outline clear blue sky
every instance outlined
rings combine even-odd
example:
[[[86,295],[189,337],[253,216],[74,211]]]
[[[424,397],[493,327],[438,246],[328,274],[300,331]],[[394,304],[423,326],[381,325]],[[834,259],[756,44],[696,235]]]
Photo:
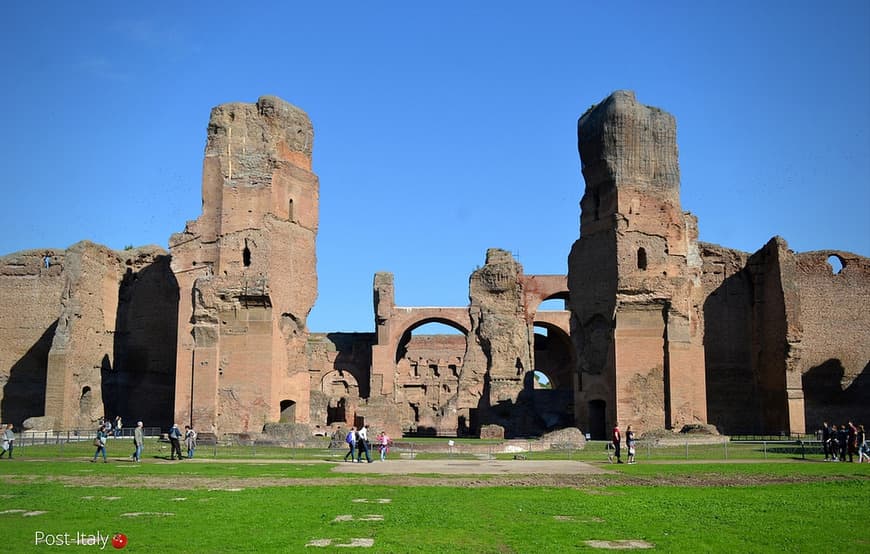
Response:
[[[616,89],[634,89],[640,102],[661,107],[677,117],[684,209],[700,217],[700,239],[751,252],[779,234],[797,251],[835,248],[870,256],[870,1],[782,1],[756,2],[509,2],[259,2],[9,2],[4,8],[0,50],[3,116],[0,254],[42,247],[65,248],[84,238],[121,250],[125,245],[168,244],[168,237],[200,214],[201,167],[209,110],[217,104],[275,94],[307,111],[315,126],[314,171],[320,176],[320,231],[317,241],[319,297],[308,322],[313,331],[372,331],[372,276],[377,270],[394,272],[398,305],[466,305],[469,273],[483,263],[487,247],[512,250],[529,273],[566,273],[568,252],[579,231],[579,202],[584,188],[576,148],[576,120],[587,108]]]

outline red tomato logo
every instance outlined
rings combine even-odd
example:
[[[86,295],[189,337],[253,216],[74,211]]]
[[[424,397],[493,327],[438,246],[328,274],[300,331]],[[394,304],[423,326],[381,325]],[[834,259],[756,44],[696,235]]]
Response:
[[[112,541],[112,546],[116,549],[124,549],[128,541],[127,536],[121,533],[118,533],[113,536]]]

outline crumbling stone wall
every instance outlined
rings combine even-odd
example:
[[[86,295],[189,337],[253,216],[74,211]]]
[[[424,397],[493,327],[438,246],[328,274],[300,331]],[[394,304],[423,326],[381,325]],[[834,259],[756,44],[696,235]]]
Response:
[[[24,419],[44,414],[46,378],[49,352],[60,312],[59,305],[64,283],[63,267],[65,255],[63,250],[24,250],[0,258],[0,420],[13,423],[19,429]]]
[[[580,390],[575,392],[577,423],[600,438],[613,423],[632,424],[638,429],[669,428],[706,420],[702,311],[701,264],[697,243],[697,220],[680,209],[678,172],[675,118],[661,110],[639,104],[631,91],[617,91],[582,116],[578,123],[578,142],[586,188],[581,204],[581,235],[570,253],[568,279],[573,336],[580,359]]]
[[[232,432],[260,431],[265,423],[289,418],[298,423],[308,423],[310,382],[306,352],[308,334],[306,320],[317,293],[315,242],[318,223],[318,180],[311,170],[313,130],[306,113],[276,97],[264,96],[256,104],[234,103],[218,106],[211,111],[203,170],[203,214],[170,239],[173,270],[182,292],[179,313],[178,350],[174,416],[178,422],[191,422],[199,429]]]
[[[800,308],[799,313],[802,331],[800,347],[801,357],[794,370],[800,375],[804,397],[806,428],[808,432],[819,429],[824,421],[839,425],[850,421],[867,424],[870,419],[870,312],[870,259],[844,251],[830,250],[795,254],[794,273],[793,279],[799,291]],[[830,257],[838,258],[843,268],[836,273],[829,262]]]
[[[461,434],[496,428],[509,436],[574,424],[599,439],[615,421],[642,431],[708,422],[729,433],[797,432],[816,429],[822,421],[867,420],[870,383],[870,259],[838,250],[795,254],[779,236],[753,254],[698,242],[697,218],[681,210],[675,119],[663,111],[637,103],[633,92],[618,91],[586,112],[578,121],[578,145],[585,182],[578,240],[572,245],[567,276],[528,276],[508,252],[491,248],[485,265],[470,276],[468,307],[395,307],[393,275],[379,272],[374,279],[374,333],[309,334],[305,322],[317,294],[314,244],[318,223],[318,180],[311,170],[313,131],[306,114],[279,99],[263,96],[256,104],[228,103],[212,110],[203,166],[203,213],[170,239],[172,260],[156,246],[121,252],[83,241],[67,251],[31,250],[0,258],[0,419],[17,423],[36,415],[60,429],[89,426],[101,415],[120,415],[128,422],[142,419],[149,425],[191,422],[203,432],[259,432],[266,423],[324,434],[367,422],[373,431]],[[415,329],[432,321],[455,327],[462,335],[438,336],[411,335]],[[546,298],[566,298],[569,312],[537,312],[538,305]],[[535,367],[547,368],[558,387],[547,391],[532,377]],[[843,271],[831,272],[830,255],[844,263]],[[546,328],[549,336],[535,335],[536,324]]]
[[[509,252],[494,247],[487,251],[485,265],[473,272],[469,280],[470,314],[472,327],[461,375],[461,388],[465,391],[483,390],[477,405],[482,424],[499,424],[515,432],[529,423],[525,408],[520,405],[520,395],[531,382],[530,376],[534,369],[533,357],[534,341],[532,322],[526,319],[523,285],[523,268]]]
[[[355,424],[364,398],[368,397],[371,360],[371,348],[375,341],[374,333],[312,333],[309,338],[307,348],[311,392],[310,421],[313,428],[323,429],[325,434],[330,435],[339,428],[346,429]]]

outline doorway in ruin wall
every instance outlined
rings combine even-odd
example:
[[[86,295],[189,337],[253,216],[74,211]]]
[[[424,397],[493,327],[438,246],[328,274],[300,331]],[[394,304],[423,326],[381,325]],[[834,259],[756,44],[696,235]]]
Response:
[[[326,425],[341,424],[349,424],[354,418],[355,407],[359,404],[359,385],[355,376],[349,371],[339,369],[328,372],[321,380],[321,392],[325,395],[326,405]]]

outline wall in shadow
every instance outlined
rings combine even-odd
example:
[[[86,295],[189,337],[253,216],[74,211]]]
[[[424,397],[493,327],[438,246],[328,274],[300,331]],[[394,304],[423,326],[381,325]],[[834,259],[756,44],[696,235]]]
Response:
[[[870,427],[870,361],[861,372],[846,388],[841,384],[845,371],[840,359],[829,359],[823,363],[809,369],[802,377],[802,384],[804,392],[804,402],[807,430],[821,429],[823,422],[839,425],[850,421]]]
[[[705,370],[708,421],[725,434],[751,434],[761,432],[760,405],[757,377],[753,365],[752,343],[753,315],[753,282],[748,270],[744,269],[724,279],[721,285],[709,294],[703,306],[705,328],[704,332]]]
[[[9,378],[4,387],[3,399],[0,405],[0,421],[13,423],[18,430],[24,420],[31,417],[44,415],[48,359],[48,354],[51,347],[57,325],[56,319],[42,334],[39,338],[17,362],[11,367]]]
[[[170,427],[174,418],[175,371],[177,343],[177,325],[179,294],[178,284],[171,269],[169,256],[157,256],[153,262],[138,271],[128,268],[120,284],[113,349],[114,369],[101,372],[105,411],[108,416],[120,415],[127,426],[133,426],[137,420],[142,420],[146,426]]]

